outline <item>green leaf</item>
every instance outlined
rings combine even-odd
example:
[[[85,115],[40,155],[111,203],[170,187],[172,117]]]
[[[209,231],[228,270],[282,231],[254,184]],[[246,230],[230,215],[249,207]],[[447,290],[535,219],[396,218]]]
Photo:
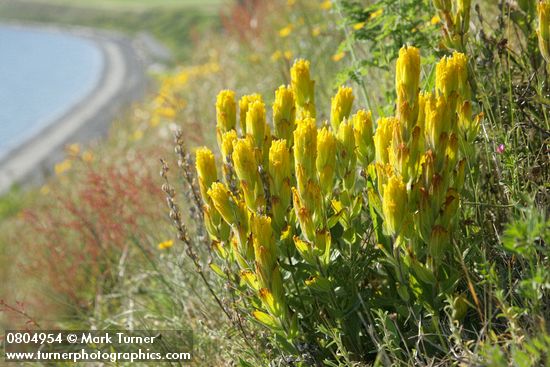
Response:
[[[254,310],[256,311],[253,311],[252,316],[258,321],[264,325],[272,329],[279,329],[278,324],[274,317],[273,317],[268,314],[258,310]]]
[[[411,267],[416,278],[427,284],[434,285],[436,284],[436,280],[432,272],[414,260],[411,264]]]
[[[210,263],[209,266],[216,274],[222,278],[226,278],[227,277],[226,275],[223,271],[218,265],[214,263]]]

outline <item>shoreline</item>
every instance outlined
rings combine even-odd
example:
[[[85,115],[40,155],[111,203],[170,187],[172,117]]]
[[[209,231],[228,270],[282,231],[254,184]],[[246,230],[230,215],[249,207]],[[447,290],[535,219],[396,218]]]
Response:
[[[41,183],[51,172],[54,164],[64,158],[64,146],[69,143],[85,144],[107,134],[112,121],[127,107],[133,102],[139,101],[146,94],[148,82],[147,69],[149,62],[143,51],[138,49],[132,39],[117,33],[103,30],[80,27],[66,27],[54,25],[16,22],[1,22],[5,26],[51,32],[58,32],[92,42],[102,54],[103,64],[101,75],[92,90],[80,100],[69,107],[61,116],[46,124],[37,132],[0,158],[0,195],[7,193],[14,184],[25,186]]]

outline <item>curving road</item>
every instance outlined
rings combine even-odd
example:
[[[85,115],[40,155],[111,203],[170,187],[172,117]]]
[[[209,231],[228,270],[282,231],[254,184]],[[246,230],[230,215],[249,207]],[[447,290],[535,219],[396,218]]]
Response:
[[[86,38],[95,42],[102,53],[104,58],[104,66],[100,82],[93,91],[58,120],[48,126],[34,137],[28,140],[10,153],[0,161],[0,194],[5,193],[14,183],[25,184],[41,182],[49,172],[54,163],[62,159],[64,146],[68,143],[78,142],[83,143],[106,134],[110,124],[122,110],[127,105],[142,98],[145,93],[147,85],[146,70],[147,59],[143,51],[139,49],[131,40],[123,36],[109,32],[79,28],[58,29],[54,27],[54,31],[70,32],[74,35]]]

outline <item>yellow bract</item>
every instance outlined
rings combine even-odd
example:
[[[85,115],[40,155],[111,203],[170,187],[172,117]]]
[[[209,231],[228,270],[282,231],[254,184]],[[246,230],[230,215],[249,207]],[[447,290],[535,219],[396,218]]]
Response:
[[[217,95],[216,106],[217,125],[224,133],[230,130],[236,128],[236,109],[235,92],[231,90],[223,90]]]
[[[297,118],[302,119],[309,117],[315,118],[316,114],[315,107],[314,86],[314,82],[310,77],[310,62],[302,59],[295,60],[295,62],[290,71],[291,77],[291,84],[296,100],[297,114]]]
[[[235,172],[239,180],[247,207],[252,211],[254,211],[264,204],[264,195],[262,182],[258,170],[259,163],[256,157],[254,147],[250,138],[244,138],[242,139],[238,139],[234,144],[233,157]]]
[[[337,141],[333,132],[326,127],[324,127],[318,132],[317,139],[317,151],[318,153],[316,161],[316,166],[319,176],[319,184],[324,195],[328,195],[332,192],[333,186],[334,174],[336,166],[336,157]]]
[[[351,88],[347,87],[341,86],[338,90],[336,94],[331,101],[331,124],[333,129],[337,131],[340,124],[344,118],[348,118],[350,114],[354,98],[353,92]]]
[[[293,138],[293,133],[295,126],[296,111],[294,94],[291,87],[282,85],[278,88],[275,94],[275,100],[273,104],[273,122],[275,130],[275,136],[281,139],[286,139],[292,146]]]
[[[208,190],[212,184],[217,180],[217,172],[214,154],[213,154],[211,150],[205,147],[201,147],[196,150],[196,167],[199,183],[199,187],[203,198],[208,198],[207,194]]]
[[[395,176],[391,176],[384,188],[383,197],[383,204],[384,224],[385,228],[389,235],[395,235],[400,232],[403,224],[403,221],[407,212],[407,193],[405,184],[400,179]]]
[[[243,134],[246,134],[246,116],[250,105],[254,102],[258,101],[263,102],[261,95],[257,94],[252,94],[250,95],[246,95],[241,98],[239,102],[239,120],[240,124]]]
[[[317,130],[315,122],[312,118],[305,118],[307,119],[297,121],[297,126],[294,132],[294,157],[296,168],[296,172],[301,171],[301,176],[297,177],[298,185],[301,192],[306,186],[306,181],[311,179],[314,180],[316,176],[316,168],[317,144]]]
[[[170,248],[174,245],[174,241],[172,240],[165,240],[167,241],[160,242],[157,246],[159,250],[164,250]]]

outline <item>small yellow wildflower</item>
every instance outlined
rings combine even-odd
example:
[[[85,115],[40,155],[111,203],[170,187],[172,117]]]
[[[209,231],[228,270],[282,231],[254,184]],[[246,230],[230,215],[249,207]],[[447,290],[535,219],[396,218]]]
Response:
[[[284,56],[286,60],[290,60],[292,57],[292,52],[289,50],[288,50],[284,52]]]
[[[320,6],[321,9],[326,10],[330,9],[332,6],[332,2],[329,0],[325,0],[327,1],[323,1]]]
[[[312,29],[311,33],[313,37],[316,37],[320,35],[321,31],[321,27],[317,26],[316,26]]]
[[[80,151],[80,147],[78,143],[74,143],[66,146],[66,152],[67,152],[69,156],[74,157],[78,155]]]
[[[287,5],[290,7],[294,5],[295,5],[296,1],[297,0],[287,0]]]
[[[361,22],[354,24],[353,27],[354,30],[359,30],[361,29],[365,26],[365,22]]]
[[[279,36],[283,38],[288,37],[292,32],[293,28],[291,24],[290,24],[285,27],[281,28],[279,31]]]
[[[282,56],[282,52],[279,50],[278,50],[274,52],[273,53],[271,56],[271,60],[275,62],[275,61],[279,60]]]
[[[89,163],[93,161],[94,160],[94,156],[92,152],[89,151],[85,151],[82,155],[82,160]]]
[[[171,248],[174,244],[174,241],[172,240],[165,240],[167,241],[160,242],[157,247],[158,247],[159,250],[163,250]]]
[[[138,129],[132,134],[131,139],[133,141],[137,141],[142,139],[144,135],[144,132],[142,130]]]
[[[47,185],[43,185],[40,189],[40,193],[43,195],[45,195],[49,194],[50,190],[50,187]]]
[[[60,175],[67,171],[71,169],[72,165],[72,162],[69,160],[67,159],[63,161],[59,163],[58,163],[54,166],[54,170],[56,175]]]
[[[249,61],[253,63],[257,63],[259,62],[261,58],[259,54],[255,53],[254,53],[249,56]]]
[[[345,57],[345,52],[341,52],[337,53],[332,56],[332,60],[335,62],[338,62]]]
[[[150,120],[149,122],[149,126],[154,128],[160,124],[160,117],[157,115],[153,115]]]
[[[370,14],[369,19],[373,19],[383,14],[383,8],[381,8],[379,9],[374,12]]]
[[[441,21],[440,17],[438,15],[434,15],[431,19],[430,22],[432,25],[436,25],[440,23]]]

